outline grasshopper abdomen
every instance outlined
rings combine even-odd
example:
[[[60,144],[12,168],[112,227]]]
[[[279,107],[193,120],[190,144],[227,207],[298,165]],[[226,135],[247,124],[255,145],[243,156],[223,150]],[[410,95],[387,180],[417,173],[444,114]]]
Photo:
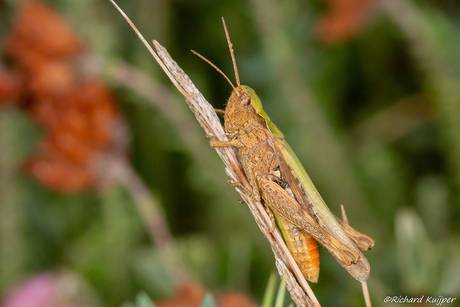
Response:
[[[287,246],[304,277],[311,282],[317,283],[319,276],[319,254],[316,240],[305,231],[301,229],[275,213],[275,216],[278,226],[282,233]]]

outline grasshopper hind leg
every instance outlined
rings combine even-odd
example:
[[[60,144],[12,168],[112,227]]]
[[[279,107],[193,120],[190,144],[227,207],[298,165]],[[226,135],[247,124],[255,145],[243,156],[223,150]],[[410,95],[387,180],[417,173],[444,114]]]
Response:
[[[310,236],[307,232],[296,226],[280,215],[272,213],[272,217],[276,218],[277,225],[283,234],[284,239],[295,261],[305,278],[310,282],[317,283],[319,276],[319,254],[317,244],[313,237]],[[295,198],[287,182],[283,180],[280,171],[280,167],[278,166],[271,171],[270,173],[266,175],[266,179],[273,181],[281,187],[294,199]],[[267,206],[266,207],[267,211],[273,212]]]
[[[281,216],[297,227],[308,232],[317,241],[327,248],[333,256],[346,266],[349,266],[358,262],[360,258],[360,254],[359,254],[336,239],[318,225],[314,219],[308,215],[288,192],[276,183],[267,179],[264,176],[258,175],[258,182],[262,196],[267,206],[274,211],[274,213]]]

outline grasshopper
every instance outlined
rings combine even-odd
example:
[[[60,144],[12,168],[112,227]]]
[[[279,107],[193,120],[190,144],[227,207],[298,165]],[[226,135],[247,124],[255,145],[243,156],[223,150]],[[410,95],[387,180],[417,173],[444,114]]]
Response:
[[[224,121],[226,133],[231,137],[231,141],[219,141],[210,136],[210,146],[214,148],[232,146],[237,147],[241,162],[252,190],[248,191],[258,201],[262,201],[271,217],[275,219],[277,224],[281,231],[289,249],[305,278],[312,282],[317,282],[319,275],[319,258],[316,241],[323,245],[339,263],[343,267],[358,281],[363,282],[368,279],[370,272],[370,265],[362,252],[371,249],[375,242],[369,237],[355,230],[332,214],[312,182],[307,173],[293,151],[285,140],[283,134],[270,119],[263,109],[261,101],[253,89],[240,83],[234,52],[224,20],[222,19],[231,55],[238,87],[235,87],[225,74],[208,60],[195,52],[200,57],[221,73],[231,85],[233,89],[224,113]]]

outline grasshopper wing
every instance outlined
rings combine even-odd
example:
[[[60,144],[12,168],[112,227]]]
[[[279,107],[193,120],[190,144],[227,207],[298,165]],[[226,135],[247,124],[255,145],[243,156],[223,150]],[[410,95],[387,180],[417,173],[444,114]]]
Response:
[[[368,242],[360,242],[360,237],[357,235],[350,237],[350,234],[354,232],[348,229],[353,229],[349,226],[341,225],[330,211],[305,170],[300,162],[286,141],[279,137],[272,145],[278,157],[282,176],[287,181],[291,188],[293,193],[301,206],[318,224],[325,231],[340,242],[357,253],[359,257],[358,261],[349,265],[345,263],[337,255],[341,254],[340,250],[330,251],[339,263],[343,267],[358,281],[363,282],[368,279],[370,272],[370,267],[369,263],[361,251],[364,247],[362,246],[372,247],[374,241],[366,236]],[[335,248],[332,246],[326,246],[326,248]]]

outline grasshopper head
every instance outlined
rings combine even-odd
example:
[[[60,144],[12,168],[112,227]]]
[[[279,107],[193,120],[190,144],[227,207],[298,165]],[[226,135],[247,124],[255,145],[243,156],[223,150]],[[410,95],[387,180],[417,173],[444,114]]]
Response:
[[[247,86],[241,85],[234,89],[229,99],[225,112],[225,127],[227,132],[231,133],[240,129],[242,125],[248,121],[249,119],[254,117],[257,113],[256,109],[254,105],[254,101],[257,100],[260,102],[260,100],[253,90]]]
[[[225,127],[227,132],[231,133],[240,129],[244,123],[257,114],[256,120],[264,121],[266,125],[274,134],[277,138],[284,138],[283,134],[270,119],[263,109],[261,101],[255,91],[248,86],[241,85],[234,89],[229,99],[225,112]]]
[[[227,76],[216,66],[206,58],[192,50],[192,52],[201,58],[213,67],[226,78],[229,83],[234,89],[229,99],[225,112],[225,127],[228,133],[231,133],[239,130],[244,123],[255,116],[255,120],[264,121],[269,129],[270,129],[277,138],[284,138],[284,136],[280,130],[273,124],[263,109],[261,101],[253,89],[248,86],[240,85],[240,81],[233,49],[224,19],[222,18],[225,32],[232,59],[237,83],[238,87],[235,87]]]

